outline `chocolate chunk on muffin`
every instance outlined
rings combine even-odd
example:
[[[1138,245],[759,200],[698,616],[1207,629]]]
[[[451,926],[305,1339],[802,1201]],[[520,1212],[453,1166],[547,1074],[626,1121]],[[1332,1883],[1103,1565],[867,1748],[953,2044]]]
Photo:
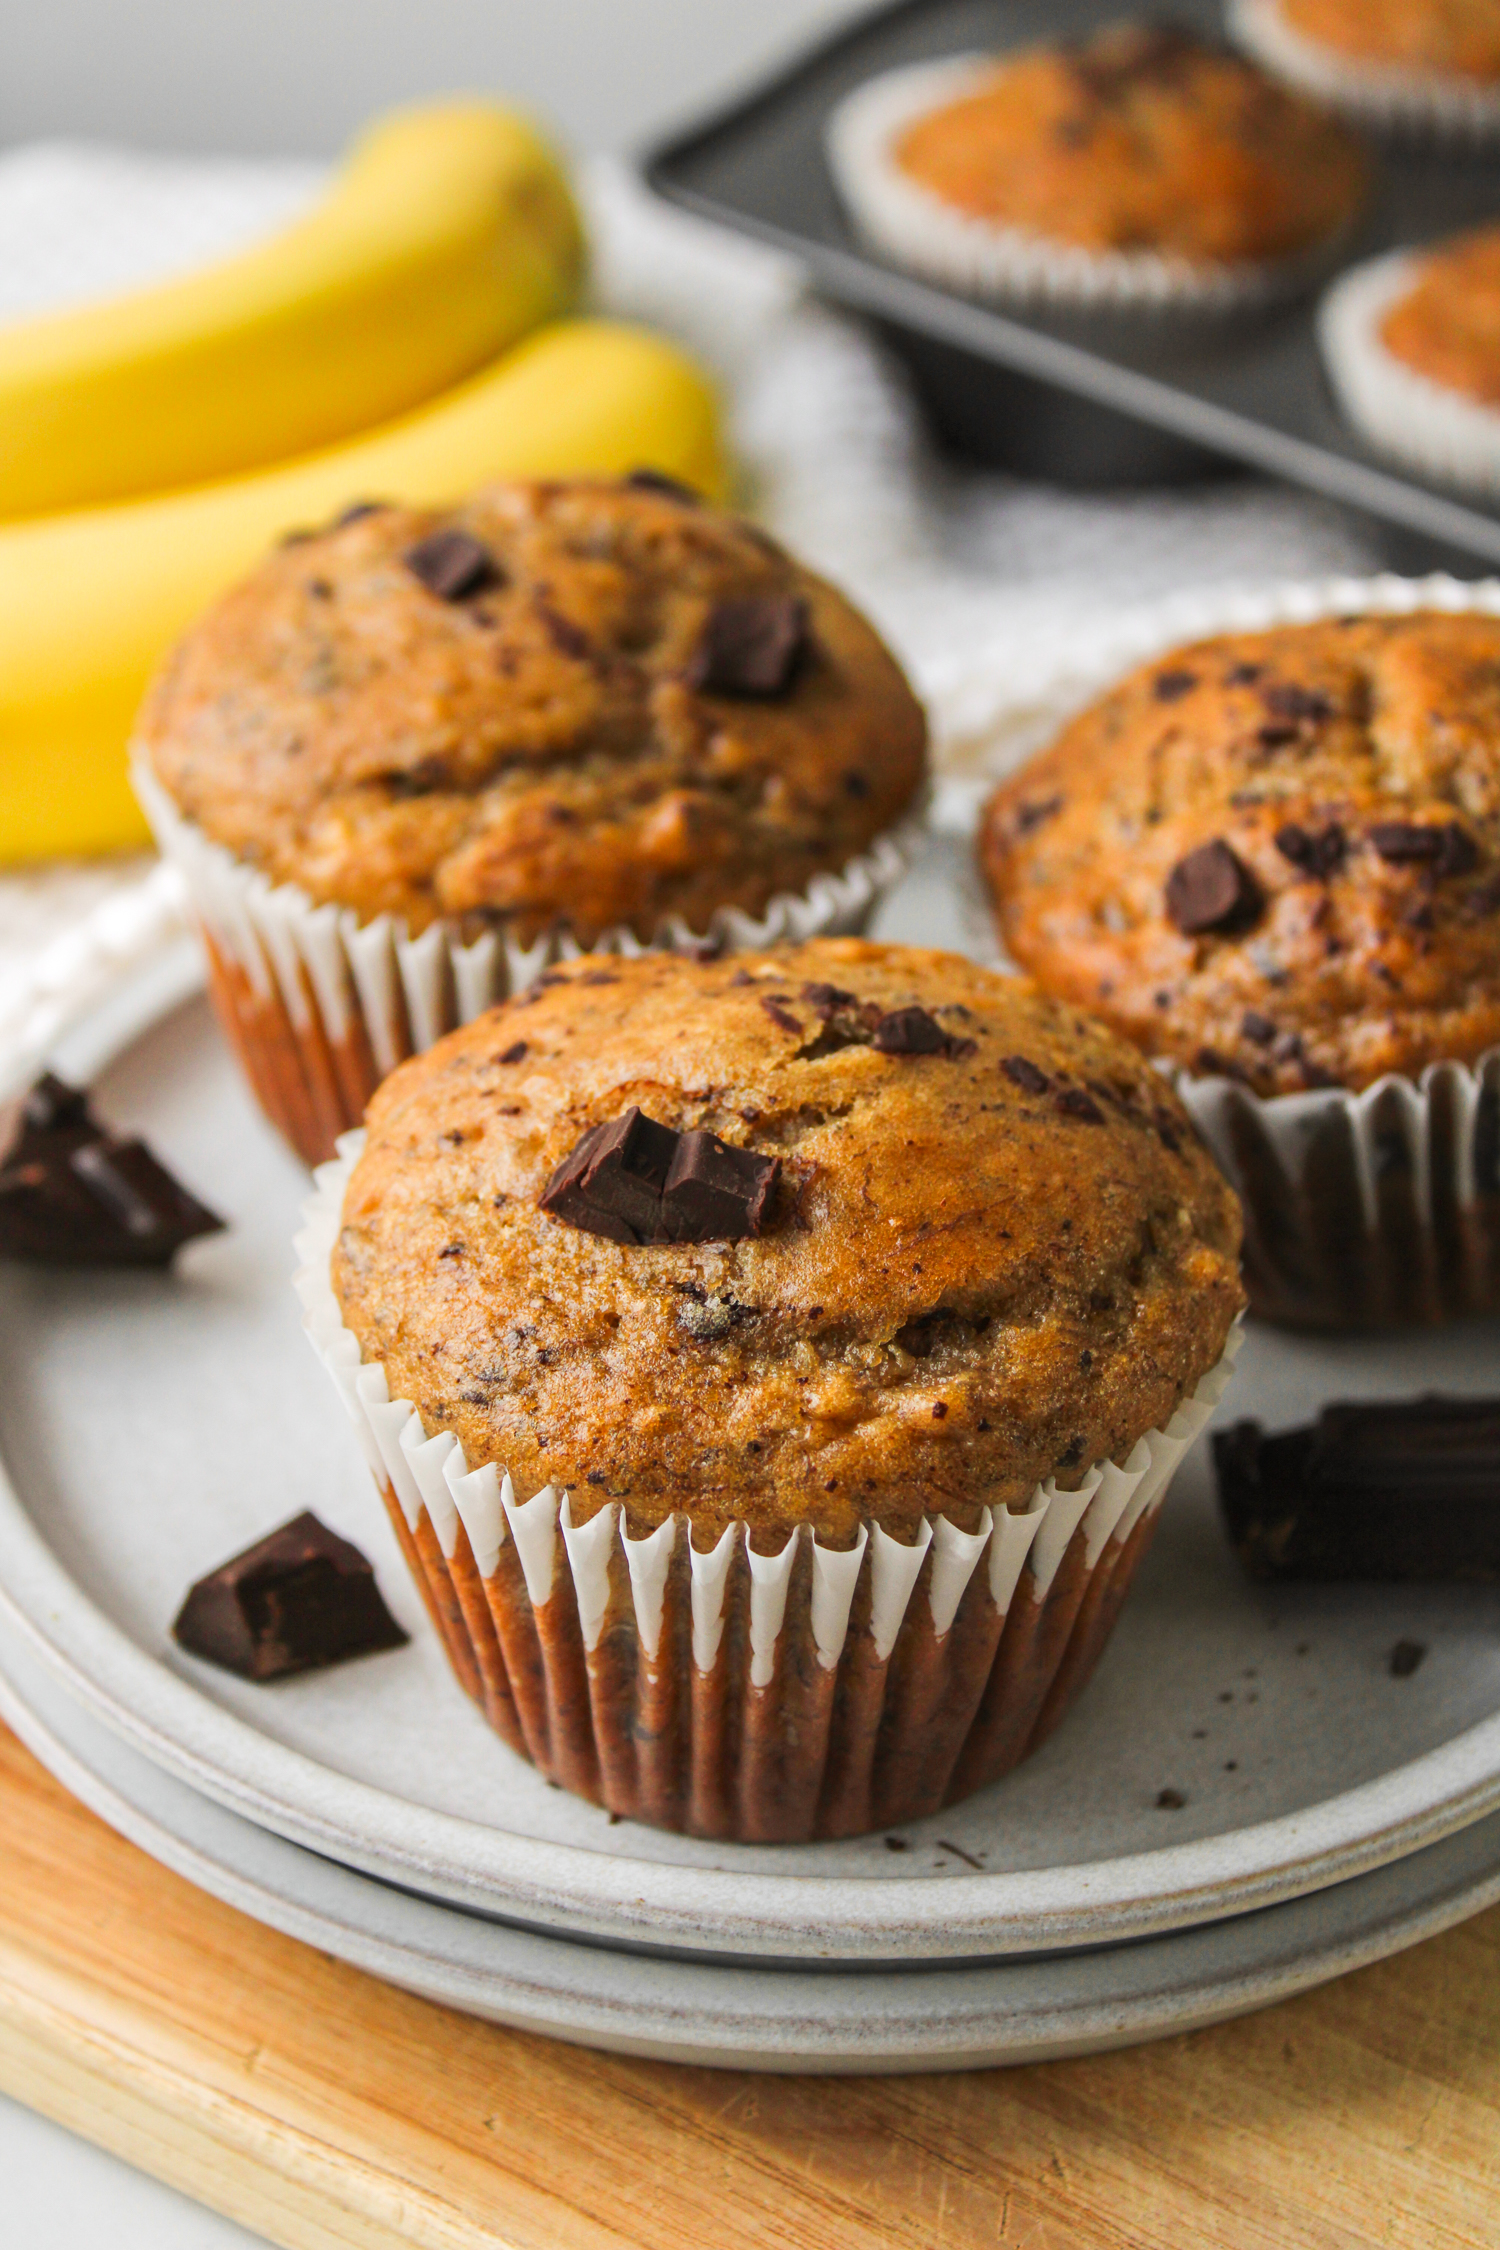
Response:
[[[710,964],[669,955],[571,963],[399,1069],[374,1097],[364,1149],[308,1236],[310,1325],[347,1377],[349,1334],[394,1423],[413,1417],[390,1461],[425,1465],[417,1497],[393,1468],[386,1501],[460,1671],[502,1732],[558,1779],[621,1810],[704,1833],[757,1837],[847,1833],[935,1806],[1006,1769],[1056,1723],[1102,1646],[1181,1444],[1205,1419],[1240,1306],[1238,1207],[1171,1092],[1138,1053],[1074,1011],[953,955],[834,939]]]
[[[924,776],[925,721],[899,667],[868,623],[833,589],[803,569],[758,529],[653,478],[497,486],[448,511],[367,505],[277,551],[184,639],[156,682],[138,723],[142,794],[166,845],[187,869],[218,956],[220,999],[250,1057],[263,1100],[307,1156],[326,1156],[384,1068],[505,990],[568,943],[654,941],[670,930],[728,942],[750,917],[780,916],[766,936],[854,927],[901,865],[885,834],[911,809]],[[281,889],[277,929],[256,952],[258,878]],[[334,908],[333,955],[306,914]],[[400,949],[437,930],[419,968]],[[311,1009],[320,1048],[303,1035]]]
[[[1142,302],[1163,301],[1211,279],[1261,284],[1340,237],[1364,203],[1369,173],[1360,145],[1339,123],[1241,58],[1174,27],[1121,23],[1085,39],[895,73],[861,90],[834,119],[830,152],[851,210],[878,245],[961,286],[1034,287],[1043,294],[1086,300],[1093,291],[1128,296],[1131,260]]]
[[[1500,1040],[1500,618],[1419,611],[1406,615],[1337,618],[1210,640],[1143,667],[1073,720],[1050,750],[997,790],[986,813],[980,849],[1005,945],[1048,991],[1094,1009],[1142,1048],[1197,1073],[1227,1073],[1265,1097],[1334,1085],[1358,1091],[1390,1071],[1415,1076],[1435,1061],[1471,1062]]]

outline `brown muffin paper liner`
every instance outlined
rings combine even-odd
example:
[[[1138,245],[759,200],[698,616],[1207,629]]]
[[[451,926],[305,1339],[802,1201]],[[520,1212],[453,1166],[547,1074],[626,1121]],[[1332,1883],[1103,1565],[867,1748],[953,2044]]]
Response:
[[[1278,0],[1229,0],[1228,29],[1237,43],[1274,75],[1372,131],[1393,136],[1414,136],[1460,146],[1486,144],[1500,136],[1500,86],[1450,73],[1356,59],[1309,38],[1287,22]]]
[[[210,990],[217,1013],[262,1109],[308,1164],[329,1160],[340,1135],[359,1124],[372,1091],[398,1063],[521,988],[550,966],[589,951],[632,955],[673,947],[743,950],[862,930],[882,898],[903,877],[922,816],[915,814],[835,871],[817,875],[802,894],[782,893],[756,918],[732,906],[719,909],[699,932],[676,916],[662,923],[648,945],[624,926],[604,932],[587,948],[561,923],[526,947],[492,930],[467,943],[457,922],[440,919],[413,938],[400,918],[385,914],[363,923],[350,909],[315,904],[294,884],[278,884],[210,839],[182,814],[142,760],[136,759],[131,780],[164,857],[181,872],[206,949]]]
[[[859,232],[871,248],[912,273],[971,296],[1093,315],[1223,317],[1274,302],[1307,286],[1327,270],[1343,236],[1293,259],[1204,265],[1150,251],[1092,250],[967,215],[904,172],[893,158],[896,140],[917,119],[982,88],[1004,56],[970,53],[887,72],[867,82],[834,107],[825,130],[825,153],[836,186]]]
[[[1421,475],[1491,498],[1500,493],[1500,410],[1447,388],[1403,363],[1386,347],[1380,331],[1388,310],[1417,284],[1425,262],[1421,253],[1395,252],[1354,266],[1328,289],[1318,311],[1318,334],[1325,365],[1342,414],[1372,446]]]
[[[633,1540],[617,1502],[576,1524],[569,1494],[550,1484],[523,1500],[494,1464],[472,1470],[452,1432],[428,1433],[410,1401],[390,1398],[383,1366],[363,1360],[330,1286],[329,1267],[350,1172],[364,1140],[355,1132],[319,1172],[298,1244],[305,1325],[343,1400],[403,1551],[460,1683],[506,1742],[559,1785],[620,1815],[708,1839],[780,1843],[850,1836],[920,1818],[1001,1776],[1048,1736],[1088,1679],[1154,1528],[1172,1474],[1226,1387],[1240,1335],[1162,1430],[1143,1435],[1123,1463],[1095,1464],[1074,1491],[1047,1480],[1018,1508],[984,1508],[974,1534],[932,1516],[909,1547],[867,1521],[849,1550],[828,1549],[801,1526],[775,1555],[756,1552],[742,1522],[701,1548],[688,1512]]]

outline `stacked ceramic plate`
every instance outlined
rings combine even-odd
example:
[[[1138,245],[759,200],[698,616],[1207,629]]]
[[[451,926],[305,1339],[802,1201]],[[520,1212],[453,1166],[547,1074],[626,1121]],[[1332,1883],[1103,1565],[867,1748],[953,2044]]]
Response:
[[[1500,1895],[1500,1591],[1478,1587],[1255,1588],[1243,1579],[1218,1526],[1205,1445],[1188,1459],[1104,1662],[1075,1713],[1034,1759],[990,1790],[900,1833],[798,1848],[721,1847],[630,1826],[552,1788],[501,1744],[453,1686],[326,1382],[302,1335],[289,1272],[305,1176],[250,1107],[197,989],[197,965],[162,888],[79,939],[69,979],[6,1057],[12,1078],[47,1051],[231,1219],[231,1232],[190,1250],[175,1275],[0,1272],[0,1709],[64,1782],[147,1851],[256,1917],[455,2007],[594,2044],[686,2060],[780,2069],[867,2070],[952,2067],[1066,2053],[1187,2028],[1271,2000],[1411,1942]],[[189,1581],[305,1506],[366,1550],[412,1639],[409,1648],[265,1689],[199,1665],[173,1647],[169,1625]],[[1307,1419],[1326,1399],[1491,1388],[1500,1327],[1486,1324],[1385,1341],[1308,1339],[1252,1325],[1226,1407],[1276,1426]],[[964,807],[955,801],[879,929],[974,950],[986,941],[968,886]],[[1389,1657],[1397,1641],[1421,1643],[1424,1661],[1398,1678]],[[258,1410],[269,1385],[285,1403],[273,1425]]]

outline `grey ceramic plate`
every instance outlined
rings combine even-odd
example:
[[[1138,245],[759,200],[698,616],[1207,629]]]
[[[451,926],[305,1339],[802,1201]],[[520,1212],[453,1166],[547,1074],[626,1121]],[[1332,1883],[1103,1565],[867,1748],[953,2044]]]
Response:
[[[197,1190],[226,1209],[234,1231],[188,1251],[177,1277],[6,1272],[0,1280],[0,1609],[80,1703],[151,1761],[247,1818],[347,1865],[535,1927],[728,1957],[941,1960],[1113,1941],[1249,1911],[1357,1873],[1433,1842],[1500,1804],[1500,1595],[1478,1588],[1253,1590],[1241,1579],[1218,1532],[1203,1458],[1182,1470],[1157,1541],[1089,1695],[1045,1750],[1005,1782],[897,1838],[777,1850],[711,1846],[621,1824],[549,1787],[491,1735],[448,1678],[330,1391],[299,1330],[288,1247],[305,1178],[253,1112],[200,1001],[170,1009],[183,975],[155,962],[73,1034],[59,1059],[82,1076],[119,1051],[99,1090],[107,1113],[142,1126]],[[262,1691],[197,1665],[173,1649],[168,1626],[188,1581],[297,1509],[310,1505],[369,1550],[414,1637],[409,1650]],[[1251,1334],[1229,1409],[1289,1422],[1328,1396],[1491,1383],[1497,1331],[1488,1326],[1375,1346]],[[959,943],[960,839],[939,837],[886,915],[887,932]],[[1414,1678],[1392,1680],[1385,1660],[1399,1638],[1422,1640],[1430,1652]]]
[[[8,1638],[0,1639],[0,1713],[72,1792],[154,1858],[258,1920],[423,1996],[482,2017],[594,2046],[666,2060],[772,2071],[881,2072],[967,2068],[1061,2057],[1186,2031],[1278,2001],[1445,1929],[1500,1897],[1500,1814],[1394,1865],[1302,1899],[1188,1932],[1096,1950],[965,1967],[763,1968],[661,1960],[513,1928],[416,1897],[322,1859],[220,1807],[127,1748],[72,1700],[52,1675]]]

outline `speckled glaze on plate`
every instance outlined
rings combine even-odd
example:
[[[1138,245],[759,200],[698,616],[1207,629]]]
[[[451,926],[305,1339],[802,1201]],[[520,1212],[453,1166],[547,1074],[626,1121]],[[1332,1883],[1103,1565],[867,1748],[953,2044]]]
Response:
[[[1156,1542],[1089,1693],[1037,1758],[1004,1782],[887,1840],[779,1848],[706,1845],[620,1823],[548,1786],[500,1743],[454,1690],[299,1323],[288,1279],[304,1175],[253,1111],[200,1000],[160,1013],[181,990],[144,963],[141,978],[77,1029],[55,1058],[79,1077],[107,1068],[97,1089],[104,1114],[141,1127],[192,1187],[226,1210],[233,1231],[189,1250],[178,1274],[61,1275],[14,1268],[0,1276],[0,1613],[92,1716],[153,1763],[250,1820],[349,1866],[525,1925],[679,1952],[766,1960],[939,1961],[1108,1943],[1244,1913],[1351,1876],[1429,1844],[1500,1806],[1500,1591],[1478,1588],[1255,1590],[1242,1579],[1218,1528],[1201,1445],[1181,1469]],[[171,1647],[167,1629],[187,1582],[306,1504],[367,1549],[414,1639],[410,1649],[263,1691],[197,1665]],[[1500,1328],[1477,1324],[1393,1345],[1249,1333],[1230,1411],[1290,1423],[1327,1398],[1442,1386],[1490,1389]],[[882,922],[885,933],[961,945],[962,836],[937,836]],[[1392,1680],[1386,1658],[1403,1637],[1429,1647],[1415,1676]],[[270,1422],[256,1407],[268,1378],[281,1389],[286,1414]],[[467,1818],[480,1785],[504,1826]],[[289,1422],[299,1432],[295,1468],[281,1441]],[[429,1719],[438,1696],[449,1716],[438,1740]]]

